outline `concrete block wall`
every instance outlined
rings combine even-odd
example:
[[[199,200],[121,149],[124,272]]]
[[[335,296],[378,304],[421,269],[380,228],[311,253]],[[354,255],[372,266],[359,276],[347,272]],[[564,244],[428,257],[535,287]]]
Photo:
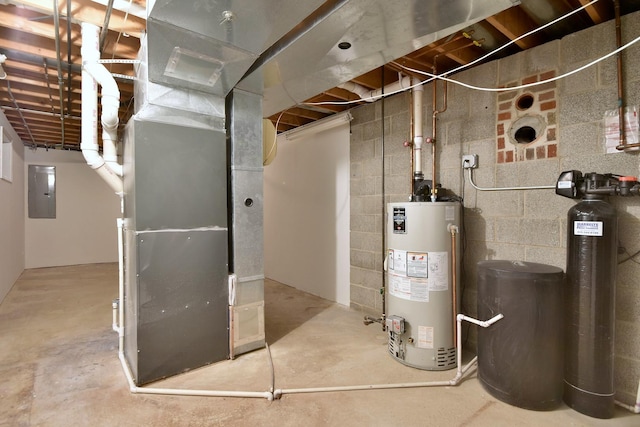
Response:
[[[606,110],[615,109],[617,104],[616,58],[609,58],[581,72],[557,81],[553,89],[554,110],[539,110],[547,129],[553,129],[553,134],[544,133],[544,141],[515,146],[503,135],[512,123],[499,114],[505,99],[495,92],[480,92],[457,85],[449,85],[448,109],[439,115],[436,129],[437,181],[464,199],[465,241],[463,284],[463,303],[465,312],[476,315],[476,265],[479,260],[507,259],[537,262],[566,268],[567,211],[576,201],[556,196],[553,190],[486,192],[473,190],[461,168],[461,155],[479,154],[479,166],[474,172],[474,181],[482,187],[553,185],[561,171],[573,169],[584,171],[638,176],[640,172],[639,154],[621,153],[607,154],[605,149],[603,119]],[[352,109],[351,172],[351,306],[369,314],[378,315],[382,312],[383,206],[387,202],[407,200],[410,189],[410,151],[402,145],[410,136],[410,95],[406,93]],[[491,62],[453,76],[456,80],[482,87],[509,87],[535,77],[564,74],[615,50],[615,29],[612,21],[600,25],[518,54]],[[640,258],[619,264],[616,293],[616,399],[634,404],[640,372]],[[619,213],[619,246],[632,254],[640,249],[640,197],[611,199]],[[623,53],[624,64],[625,104],[640,106],[640,42]],[[623,44],[640,35],[640,12],[622,17]],[[424,135],[431,135],[431,84],[425,86]],[[423,158],[425,179],[431,179],[431,154],[427,145]],[[548,148],[553,143],[553,155],[526,154],[537,145]],[[476,330],[472,326],[466,336],[469,348],[476,348]],[[506,148],[522,153],[507,161],[498,154]],[[620,262],[629,257],[621,248]],[[549,91],[530,91],[537,96]]]

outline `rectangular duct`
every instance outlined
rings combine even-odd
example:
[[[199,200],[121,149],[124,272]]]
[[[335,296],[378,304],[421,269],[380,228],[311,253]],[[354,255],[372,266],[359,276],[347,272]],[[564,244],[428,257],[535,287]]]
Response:
[[[176,0],[159,0],[148,2],[147,30],[149,39],[149,77],[152,82],[193,89],[223,97],[232,90],[259,55],[315,10],[323,4],[324,0],[233,0],[222,2],[187,2]]]
[[[263,224],[263,209],[262,120],[258,119],[262,112],[262,96],[235,88],[227,97],[227,127],[229,146],[230,180],[229,178],[230,196],[231,271],[238,277],[235,289],[233,313],[233,353],[239,354],[265,346],[264,318]]]
[[[373,70],[391,61],[463,29],[487,17],[520,3],[519,0],[363,0],[350,0],[325,18],[315,23],[291,43],[271,56],[257,72],[264,76],[264,117],[268,117],[325,91]],[[347,42],[352,46],[346,50],[339,47],[340,42]]]

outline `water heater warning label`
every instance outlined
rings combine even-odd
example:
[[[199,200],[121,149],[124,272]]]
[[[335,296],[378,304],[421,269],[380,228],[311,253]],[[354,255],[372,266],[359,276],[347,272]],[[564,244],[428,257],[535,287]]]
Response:
[[[387,258],[388,284],[389,293],[399,298],[413,301],[428,302],[430,291],[445,291],[449,290],[448,263],[448,252],[415,252],[393,249],[389,249]]]
[[[413,279],[392,274],[389,274],[388,281],[389,293],[399,298],[412,301],[425,302],[429,302],[429,293],[428,284],[425,280]]]
[[[408,252],[406,258],[407,256],[407,276],[427,278],[428,276],[428,254],[424,253]]]
[[[418,348],[433,349],[434,347],[434,331],[433,327],[423,326],[419,325],[418,330],[418,339],[416,345]]]
[[[406,234],[406,209],[403,207],[393,207],[393,233],[398,234]]]
[[[603,221],[574,221],[574,235],[579,236],[603,236]]]

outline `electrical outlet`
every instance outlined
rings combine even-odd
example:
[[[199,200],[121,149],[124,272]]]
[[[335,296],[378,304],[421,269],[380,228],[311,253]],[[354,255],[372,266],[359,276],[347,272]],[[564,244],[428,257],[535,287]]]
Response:
[[[469,154],[467,155],[463,155],[462,158],[462,166],[464,169],[477,168],[478,166],[478,155],[476,154]]]

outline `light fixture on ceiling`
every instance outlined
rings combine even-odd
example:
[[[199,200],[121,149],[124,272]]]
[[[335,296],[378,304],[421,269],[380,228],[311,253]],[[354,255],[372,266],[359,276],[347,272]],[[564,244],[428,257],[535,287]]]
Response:
[[[7,74],[3,67],[2,66],[6,60],[7,59],[6,55],[2,54],[0,54],[0,79],[5,79],[7,78]]]

